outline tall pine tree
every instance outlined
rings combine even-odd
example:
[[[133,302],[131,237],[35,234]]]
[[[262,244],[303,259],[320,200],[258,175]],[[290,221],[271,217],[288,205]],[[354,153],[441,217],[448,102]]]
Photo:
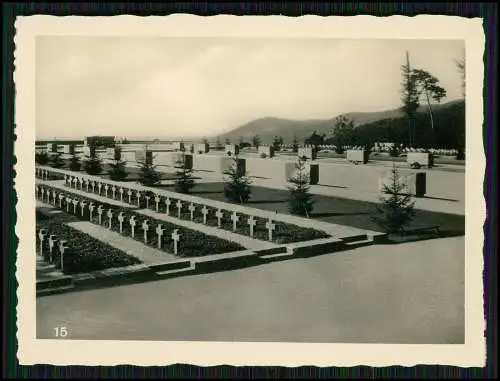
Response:
[[[50,165],[54,168],[62,168],[64,165],[65,164],[61,156],[63,155],[59,152],[57,152],[52,155]]]
[[[414,202],[411,197],[407,192],[407,185],[398,170],[395,162],[393,162],[393,166],[388,184],[384,184],[380,198],[380,203],[377,205],[376,212],[372,219],[388,233],[396,233],[401,232],[404,227],[412,220],[415,214],[414,207]]]
[[[122,160],[122,150],[120,146],[115,146],[113,154],[113,161],[109,164],[110,168],[108,172],[110,179],[116,181],[122,181],[126,179],[128,175],[125,165],[126,165],[126,162]]]
[[[71,157],[69,165],[69,169],[72,171],[80,171],[81,167],[81,165],[79,157],[74,153]]]
[[[224,172],[225,176],[226,174],[225,181],[224,192],[225,196],[229,201],[241,203],[246,203],[250,199],[251,191],[251,181],[247,174],[239,167],[238,162],[238,158],[235,156],[233,156],[231,165]]]
[[[192,188],[196,185],[193,178],[193,171],[187,159],[187,155],[182,153],[179,159],[175,163],[175,169],[176,167],[175,175],[176,179],[175,180],[175,188],[177,192],[184,193],[189,193]]]
[[[147,157],[147,154],[143,161],[138,161],[139,166],[139,182],[145,186],[152,187],[158,184],[161,180],[161,176],[156,170],[156,166],[153,165],[152,160]]]
[[[289,211],[291,214],[310,217],[309,216],[314,207],[314,201],[310,192],[310,178],[307,172],[306,161],[300,158],[299,158],[295,166],[296,170],[295,174],[288,180],[289,185],[287,187],[289,191]]]
[[[86,159],[84,163],[84,168],[86,172],[90,175],[97,175],[101,173],[102,171],[102,162],[100,158],[97,153],[97,148],[96,144],[92,142],[92,143],[89,144],[89,154],[90,155],[86,156]]]

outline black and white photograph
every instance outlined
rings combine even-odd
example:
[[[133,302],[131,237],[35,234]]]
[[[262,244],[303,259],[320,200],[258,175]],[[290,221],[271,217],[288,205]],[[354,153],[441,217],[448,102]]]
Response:
[[[484,218],[482,136],[482,65],[484,44],[480,20],[442,20],[443,27],[431,16],[427,28],[418,27],[426,18],[406,18],[379,20],[360,19],[326,27],[309,19],[271,26],[273,20],[243,20],[238,32],[238,19],[223,18],[215,32],[199,17],[187,18],[186,23],[165,16],[162,34],[148,24],[148,18],[116,18],[107,23],[86,17],[41,19],[38,29],[32,17],[21,20],[16,48],[16,80],[18,107],[16,154],[19,176],[18,230],[20,252],[18,261],[19,309],[26,308],[18,323],[25,324],[30,346],[25,358],[55,361],[71,361],[69,343],[111,355],[106,343],[123,347],[128,362],[132,354],[148,358],[144,345],[151,344],[150,356],[160,356],[162,342],[168,344],[170,356],[176,351],[174,344],[205,345],[200,355],[215,356],[209,344],[262,345],[265,353],[292,345],[294,362],[315,343],[324,362],[329,350],[321,345],[349,345],[355,356],[357,345],[374,345],[368,356],[383,359],[378,345],[392,347],[389,364],[408,347],[439,363],[424,347],[450,350],[442,360],[482,361],[482,224]],[[189,352],[185,346],[177,352],[189,363]],[[222,351],[215,357],[224,364]],[[224,351],[238,351],[229,345]]]

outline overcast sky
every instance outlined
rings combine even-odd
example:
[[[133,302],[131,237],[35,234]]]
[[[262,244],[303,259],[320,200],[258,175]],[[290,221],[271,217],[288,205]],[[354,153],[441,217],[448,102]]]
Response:
[[[75,138],[94,134],[139,137],[173,137],[208,136],[226,131],[257,118],[271,116],[293,119],[332,118],[343,112],[378,111],[400,107],[401,67],[405,60],[405,51],[409,52],[412,66],[427,70],[439,78],[448,95],[444,102],[461,98],[461,79],[453,61],[463,56],[464,41],[412,40],[257,39],[236,39],[96,37],[38,37],[36,45],[36,118],[37,138]]]

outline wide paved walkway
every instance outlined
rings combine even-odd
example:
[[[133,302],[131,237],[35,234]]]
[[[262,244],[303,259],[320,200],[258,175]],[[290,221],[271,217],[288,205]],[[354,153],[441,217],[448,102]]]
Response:
[[[465,237],[456,237],[397,245],[371,246],[310,258],[300,258],[237,270],[162,280],[146,283],[48,296],[37,299],[37,336],[40,340],[53,338],[55,324],[68,327],[70,339],[98,340],[247,341],[264,341],[368,343],[455,344],[464,343],[464,295]]]

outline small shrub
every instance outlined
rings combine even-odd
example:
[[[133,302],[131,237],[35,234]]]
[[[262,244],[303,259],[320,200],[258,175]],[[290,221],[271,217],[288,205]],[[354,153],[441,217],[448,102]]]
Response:
[[[51,156],[51,164],[50,162],[51,167],[56,168],[61,168],[65,165],[64,161],[61,156],[62,156],[61,153],[58,152]]]
[[[309,176],[306,172],[305,161],[299,160],[296,165],[297,172],[293,177],[288,180],[289,184],[288,189],[290,193],[289,202],[289,210],[291,214],[306,216],[308,216],[313,209],[314,202],[310,190],[309,182],[310,180]]]
[[[260,158],[267,158],[267,154],[263,152],[260,154]]]
[[[48,152],[42,151],[44,152],[37,153],[35,156],[35,160],[37,164],[42,165],[46,165],[49,161],[49,155],[46,153]]]
[[[79,157],[75,154],[73,154],[70,160],[69,167],[70,170],[73,171],[80,171],[81,167],[81,165]]]
[[[251,192],[251,181],[246,174],[239,170],[237,158],[234,156],[232,165],[226,170],[223,172],[226,176],[224,190],[224,194],[226,198],[230,201],[234,202],[245,203],[249,200]]]
[[[420,163],[416,162],[412,162],[414,163],[411,163],[411,168],[416,169],[420,169],[421,167]]]

